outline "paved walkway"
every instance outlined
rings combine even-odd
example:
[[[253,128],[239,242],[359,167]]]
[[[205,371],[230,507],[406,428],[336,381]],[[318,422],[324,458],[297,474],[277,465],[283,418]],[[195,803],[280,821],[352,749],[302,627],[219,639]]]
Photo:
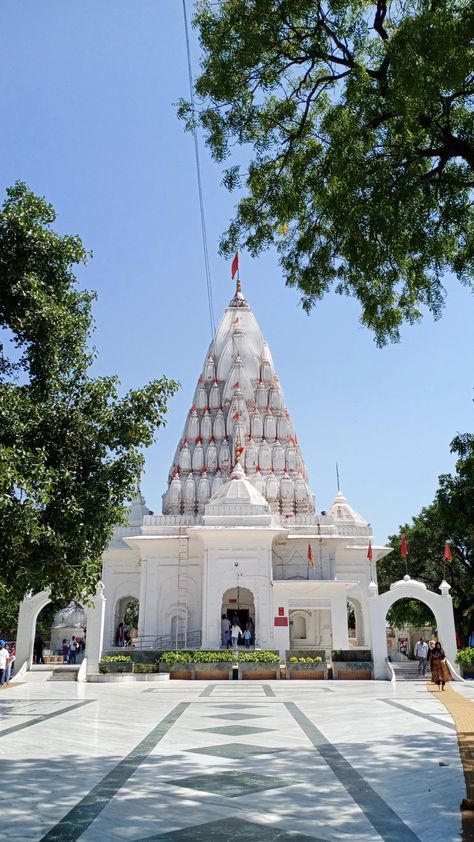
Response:
[[[0,774],[2,785],[0,840],[94,841],[165,842],[297,842],[349,840],[400,842],[448,842],[461,839],[460,803],[466,794],[455,726],[440,697],[451,695],[472,704],[474,686],[466,684],[436,696],[420,683],[356,682],[168,682],[103,685],[48,682],[40,672],[0,693]]]

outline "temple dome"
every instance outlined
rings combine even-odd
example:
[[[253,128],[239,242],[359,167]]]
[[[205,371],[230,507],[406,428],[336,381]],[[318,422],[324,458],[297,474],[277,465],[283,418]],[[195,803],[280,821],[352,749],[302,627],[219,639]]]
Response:
[[[84,629],[87,625],[87,615],[83,608],[73,600],[64,608],[55,613],[53,627],[60,627],[77,628]]]
[[[247,478],[241,464],[237,462],[228,481],[213,495],[205,507],[203,521],[206,526],[270,526],[272,521],[272,515],[269,503],[257,490]]]
[[[222,486],[218,490],[211,498],[206,507],[206,513],[215,505],[221,506],[226,505],[230,505],[234,506],[238,505],[258,507],[261,512],[270,512],[270,508],[266,499],[257,490],[251,483],[246,476],[239,462],[235,467],[229,480]]]
[[[367,527],[368,523],[358,512],[354,510],[342,493],[338,491],[331,505],[326,513],[327,517],[331,519],[336,523],[350,523],[355,525]]]
[[[168,488],[163,497],[163,514],[199,513],[206,503],[204,489],[200,496],[192,493],[194,486],[198,489],[201,474],[205,473],[211,490],[217,475],[221,492],[231,475],[237,450],[245,448],[241,455],[242,471],[247,479],[241,493],[250,493],[246,485],[253,486],[256,493],[270,503],[272,511],[287,515],[315,513],[313,497],[307,481],[307,473],[269,348],[263,337],[258,324],[238,284],[235,294],[224,314],[208,351],[198,379],[192,402],[169,474]]]

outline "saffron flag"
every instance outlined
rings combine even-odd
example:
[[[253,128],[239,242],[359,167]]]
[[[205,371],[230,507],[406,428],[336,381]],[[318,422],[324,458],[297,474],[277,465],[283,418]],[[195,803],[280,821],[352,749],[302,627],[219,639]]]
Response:
[[[308,564],[310,567],[314,569],[314,561],[311,544],[308,544],[308,550],[307,554]]]
[[[452,554],[451,549],[448,542],[446,541],[444,549],[443,558],[447,561],[451,563],[452,561]]]
[[[373,557],[373,553],[371,541],[369,540],[367,555],[368,560],[372,561]]]
[[[239,381],[237,381],[232,385],[232,389],[237,390],[241,389],[240,388],[240,384]]]
[[[240,417],[242,412],[238,411],[233,415],[231,417],[233,421],[237,421]]]
[[[233,259],[231,267],[231,276],[233,280],[235,276],[238,273],[239,269],[239,260],[238,253],[237,251]]]
[[[404,533],[402,536],[401,548],[400,551],[401,556],[406,558],[408,555],[408,549],[406,539]]]

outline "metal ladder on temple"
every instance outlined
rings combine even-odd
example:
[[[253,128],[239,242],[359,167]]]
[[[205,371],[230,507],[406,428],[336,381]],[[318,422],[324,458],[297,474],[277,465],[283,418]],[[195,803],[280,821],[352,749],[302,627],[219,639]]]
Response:
[[[187,535],[183,534],[183,528],[180,526],[178,541],[178,559],[177,582],[176,620],[175,639],[175,648],[187,648],[188,630],[188,577],[189,555],[189,539]]]

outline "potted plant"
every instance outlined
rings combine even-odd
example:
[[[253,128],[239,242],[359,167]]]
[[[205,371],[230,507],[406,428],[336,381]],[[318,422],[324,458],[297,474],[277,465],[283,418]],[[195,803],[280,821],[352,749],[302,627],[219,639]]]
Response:
[[[456,657],[456,662],[460,665],[461,671],[462,678],[474,678],[474,647],[466,647],[459,650]]]
[[[315,657],[310,656],[306,657],[290,656],[286,663],[286,673],[287,679],[310,680],[322,680],[327,678],[327,665],[324,658],[319,655]]]
[[[276,679],[280,677],[280,656],[277,652],[263,650],[257,651],[251,652],[240,652],[238,655],[239,675],[239,679],[270,680]]]
[[[369,650],[336,650],[332,652],[332,664],[333,678],[341,680],[371,680],[373,677],[373,667],[372,652]]]

